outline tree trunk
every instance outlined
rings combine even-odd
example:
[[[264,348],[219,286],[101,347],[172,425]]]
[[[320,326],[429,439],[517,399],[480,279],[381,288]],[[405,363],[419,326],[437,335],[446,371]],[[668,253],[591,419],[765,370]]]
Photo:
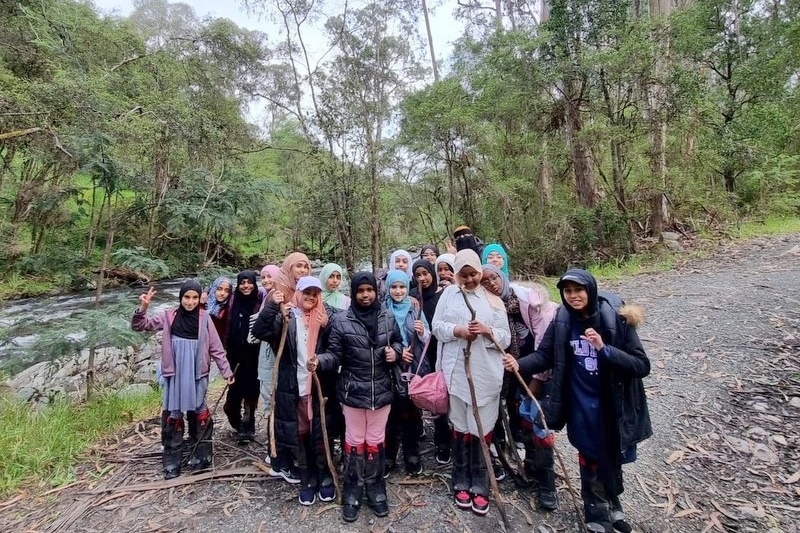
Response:
[[[546,137],[543,137],[542,144],[542,155],[540,161],[540,173],[539,186],[542,202],[542,207],[546,208],[552,204],[552,174],[548,154],[548,142]]]
[[[439,81],[439,73],[435,55],[433,39],[426,0],[422,0],[422,6],[426,28],[428,42],[431,59],[432,69],[435,83]]]
[[[99,309],[104,286],[105,273],[108,268],[115,234],[115,222],[112,213],[112,203],[110,197],[110,192],[106,191],[108,209],[107,213],[108,219],[108,228],[101,265],[97,278],[94,305],[95,309]],[[87,387],[87,402],[91,400],[95,382],[94,367],[96,352],[96,345],[91,345],[89,351],[87,362],[86,387]]]
[[[578,201],[581,206],[591,208],[597,204],[598,196],[593,169],[590,162],[590,152],[587,142],[581,137],[582,121],[580,106],[581,98],[578,83],[574,80],[567,80],[565,84],[566,108],[566,135],[571,157],[574,172],[575,184],[575,189]]]
[[[667,148],[667,121],[663,106],[666,78],[670,60],[670,48],[668,19],[671,9],[671,3],[667,0],[649,0],[649,7],[650,18],[663,18],[663,26],[657,26],[652,37],[659,43],[660,53],[655,64],[655,74],[649,88],[648,104],[650,148],[650,163],[652,183],[652,194],[650,200],[650,227],[653,235],[659,235],[670,223],[670,216],[667,198],[667,187],[668,183],[666,154]]]
[[[156,144],[154,159],[154,186],[153,195],[154,207],[151,213],[148,231],[148,237],[149,247],[151,252],[155,249],[156,229],[160,215],[161,207],[165,199],[169,184],[169,144],[166,131],[162,131],[161,137]]]

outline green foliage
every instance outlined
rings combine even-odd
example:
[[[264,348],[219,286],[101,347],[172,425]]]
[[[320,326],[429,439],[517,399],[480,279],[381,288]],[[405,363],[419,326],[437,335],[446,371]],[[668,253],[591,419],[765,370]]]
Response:
[[[154,389],[150,394],[140,397],[121,397],[114,395],[101,396],[88,404],[78,406],[69,404],[66,400],[58,400],[46,407],[34,409],[26,403],[0,396],[0,425],[4,429],[0,434],[0,454],[3,458],[3,467],[0,471],[0,495],[6,497],[23,485],[44,487],[59,486],[75,480],[75,467],[90,447],[116,430],[144,417],[154,416],[158,411],[160,392]]]
[[[116,263],[132,270],[145,273],[152,277],[159,278],[164,278],[169,277],[170,271],[168,266],[165,261],[152,257],[144,247],[139,246],[132,248],[119,248],[114,251],[112,255]]]

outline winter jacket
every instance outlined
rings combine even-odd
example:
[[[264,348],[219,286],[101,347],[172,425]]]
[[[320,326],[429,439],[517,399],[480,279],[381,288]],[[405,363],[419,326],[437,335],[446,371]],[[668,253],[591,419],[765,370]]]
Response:
[[[275,434],[278,445],[283,448],[292,449],[295,453],[299,452],[297,410],[300,394],[297,376],[298,367],[297,356],[297,317],[292,316],[288,321],[285,345],[279,364],[277,380],[274,384],[275,388],[275,404],[273,408],[275,416]],[[269,343],[277,355],[283,324],[283,320],[277,303],[270,301],[259,314],[252,328],[253,336]],[[313,444],[319,444],[322,440],[318,397],[312,383],[311,393],[313,417],[311,435]],[[334,397],[336,377],[335,371],[326,371],[318,370],[317,374],[323,389],[323,395],[329,398]],[[321,328],[317,343],[316,352],[322,351],[327,342],[328,327]],[[331,316],[337,313],[326,304],[325,308],[328,313],[330,322]],[[326,413],[328,426],[332,428],[333,424],[330,413]]]
[[[650,437],[652,430],[642,378],[650,373],[650,364],[636,331],[607,301],[601,299],[597,302],[598,314],[595,326],[608,349],[606,354],[598,358],[601,387],[601,397],[610,397],[610,404],[603,407],[613,418],[610,425],[618,429],[619,449],[623,450]],[[569,415],[571,392],[570,374],[574,356],[570,343],[573,317],[565,304],[561,306],[535,352],[519,360],[521,374],[526,378],[537,372],[552,369],[552,378],[545,388],[545,395],[541,402],[548,426],[552,429],[559,430],[565,426]],[[597,300],[596,285],[591,297]]]
[[[175,364],[172,350],[170,330],[178,309],[170,309],[148,317],[146,312],[137,308],[133,315],[131,324],[133,331],[152,331],[163,330],[161,372],[164,377],[170,377],[175,375]],[[199,377],[206,377],[210,371],[210,361],[212,356],[223,377],[228,378],[233,375],[225,355],[225,351],[215,327],[204,310],[200,310],[200,326],[199,339],[201,359],[199,369],[200,373]]]
[[[331,318],[327,350],[323,353],[318,354],[319,368],[323,370],[333,370],[341,366],[338,382],[338,398],[340,403],[348,407],[375,410],[392,403],[393,396],[390,366],[398,363],[387,363],[385,359],[385,347],[390,346],[394,351],[398,362],[402,355],[402,337],[396,322],[382,304],[377,321],[377,334],[374,342],[369,338],[366,327],[356,318],[351,309],[346,312],[334,314]]]

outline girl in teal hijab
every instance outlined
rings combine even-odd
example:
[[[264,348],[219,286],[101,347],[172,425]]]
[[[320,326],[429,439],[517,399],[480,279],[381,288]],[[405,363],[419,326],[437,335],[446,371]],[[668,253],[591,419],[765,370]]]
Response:
[[[481,259],[482,264],[491,264],[497,266],[505,275],[510,277],[508,266],[509,261],[508,256],[501,244],[493,243],[486,246],[483,251]]]
[[[350,298],[338,291],[344,276],[343,268],[337,264],[333,263],[328,263],[323,268],[318,278],[321,283],[323,288],[322,293],[323,302],[331,307],[339,309],[348,309],[350,306]]]

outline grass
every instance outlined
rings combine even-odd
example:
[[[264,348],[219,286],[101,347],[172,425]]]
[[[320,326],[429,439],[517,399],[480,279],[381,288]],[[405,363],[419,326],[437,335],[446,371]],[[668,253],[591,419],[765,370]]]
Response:
[[[6,397],[0,397],[0,496],[5,496],[24,486],[50,487],[63,485],[75,480],[74,466],[89,447],[120,428],[129,425],[134,421],[152,416],[159,411],[160,392],[155,390],[146,395],[123,398],[113,395],[98,398],[90,403],[75,406],[62,399],[42,409],[35,409],[29,404]]]
[[[742,223],[736,228],[733,229],[734,237],[743,239],[757,237],[782,235],[796,233],[800,232],[800,217],[769,217],[763,220],[749,221]]]
[[[8,277],[2,279],[2,283],[0,283],[0,302],[27,297],[32,297],[45,295],[54,293],[64,288],[56,279],[33,276],[22,275],[16,272],[12,272]]]

